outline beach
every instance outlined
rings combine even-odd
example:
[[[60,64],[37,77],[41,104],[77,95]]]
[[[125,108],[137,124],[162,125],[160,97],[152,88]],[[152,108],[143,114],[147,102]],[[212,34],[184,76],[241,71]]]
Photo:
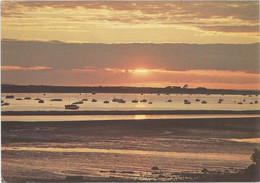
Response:
[[[251,164],[250,157],[254,148],[260,148],[260,122],[259,117],[252,117],[250,118],[172,119],[115,120],[56,122],[52,121],[44,122],[18,122],[14,121],[2,122],[2,175],[4,180],[14,182],[37,181],[65,181],[70,182],[71,180],[88,181],[178,181],[191,179],[202,174],[201,170],[205,168],[209,171],[223,173],[225,172],[230,174],[239,172]]]

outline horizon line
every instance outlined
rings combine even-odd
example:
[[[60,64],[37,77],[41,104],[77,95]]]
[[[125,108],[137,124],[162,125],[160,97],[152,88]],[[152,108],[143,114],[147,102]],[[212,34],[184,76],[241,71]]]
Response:
[[[57,43],[76,44],[102,44],[106,45],[119,44],[152,44],[156,45],[163,44],[179,44],[198,45],[247,45],[256,44],[260,44],[260,39],[258,42],[246,43],[209,43],[187,42],[116,42],[112,43],[106,42],[90,42],[72,41],[53,40],[41,39],[29,39],[23,38],[19,39],[11,38],[1,38],[1,42],[4,41],[11,41],[30,42],[34,42],[53,43]]]
[[[11,84],[1,83],[1,89],[3,85],[23,86],[34,86],[41,87],[39,86],[54,87],[76,87],[80,88],[89,87],[95,87],[100,88],[104,87],[104,88],[108,87],[112,87],[117,88],[115,87],[130,88],[154,88],[167,89],[167,87],[173,87],[169,89],[196,89],[213,90],[228,90],[245,91],[260,91],[260,89],[233,89],[215,88],[209,88],[202,86],[194,88],[183,88],[183,86],[173,85],[163,87],[145,86],[146,87],[139,86],[135,86],[111,85],[112,86],[106,85],[100,85],[96,86],[86,85],[82,86],[68,85],[49,85],[25,84]],[[176,87],[178,88],[173,88]]]

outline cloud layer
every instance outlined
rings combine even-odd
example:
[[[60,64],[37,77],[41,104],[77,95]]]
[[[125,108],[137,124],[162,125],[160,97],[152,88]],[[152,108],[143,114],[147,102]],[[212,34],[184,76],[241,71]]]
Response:
[[[180,41],[172,36],[178,36],[184,38],[179,42],[188,42],[184,37],[187,36],[192,40],[190,42],[197,42],[202,41],[209,42],[216,41],[220,36],[224,36],[230,42],[236,42],[235,38],[242,42],[250,42],[257,42],[259,34],[259,2],[255,1],[247,2],[185,2],[182,1],[169,2],[85,2],[81,1],[77,2],[56,1],[52,2],[48,1],[42,2],[2,2],[2,18],[3,36],[6,38],[35,38],[34,34],[43,39],[50,39],[50,35],[57,36],[59,31],[62,36],[58,39],[63,40],[78,41],[83,40],[87,42],[95,42],[96,39],[99,42],[148,42],[149,38],[151,42],[176,42]],[[145,37],[145,32],[150,32],[151,36]],[[80,35],[81,39],[74,35],[72,31]],[[154,38],[156,34],[162,38],[158,39]],[[121,32],[125,38],[118,36]],[[22,29],[23,33],[15,31]],[[72,33],[65,35],[64,31]],[[126,30],[132,29],[135,33]],[[169,36],[163,36],[159,34],[166,34]],[[84,33],[89,38],[83,37]],[[229,37],[225,34],[229,33]],[[17,37],[10,37],[15,35]]]
[[[64,85],[117,85],[146,86],[163,86],[188,83],[194,86],[208,86],[212,87],[216,86],[230,88],[259,88],[259,44],[208,44],[204,45],[198,44],[92,44],[66,43],[58,41],[44,42],[36,41],[2,40],[2,79],[3,83],[23,84],[41,84]],[[136,72],[137,69],[146,69],[148,72]]]
[[[129,69],[143,68],[150,69],[161,69],[178,71],[191,70],[221,70],[242,71],[250,73],[259,73],[259,44],[200,44],[114,44],[90,44],[68,43],[54,41],[50,42],[32,41],[2,40],[2,66],[19,66],[23,67],[40,66],[44,66],[59,70],[74,69],[81,69],[85,68],[91,69],[95,68],[102,69],[106,68]]]

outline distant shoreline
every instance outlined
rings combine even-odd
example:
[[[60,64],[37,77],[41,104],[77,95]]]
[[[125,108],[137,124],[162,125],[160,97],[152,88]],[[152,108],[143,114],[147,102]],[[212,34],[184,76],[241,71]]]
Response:
[[[260,95],[260,90],[243,90],[221,89],[208,89],[203,87],[193,88],[182,88],[179,86],[169,86],[164,88],[148,87],[135,87],[113,86],[101,86],[95,87],[87,86],[83,87],[77,86],[57,86],[37,85],[15,85],[1,84],[1,92],[4,93],[126,93],[141,94],[139,93],[148,94],[217,94],[246,95]]]
[[[180,114],[178,115],[185,114],[260,114],[260,110],[246,110],[242,111],[222,110],[140,110],[120,111],[106,111],[94,110],[92,111],[3,111],[2,110],[1,115],[15,115],[19,116],[26,115],[161,115]]]

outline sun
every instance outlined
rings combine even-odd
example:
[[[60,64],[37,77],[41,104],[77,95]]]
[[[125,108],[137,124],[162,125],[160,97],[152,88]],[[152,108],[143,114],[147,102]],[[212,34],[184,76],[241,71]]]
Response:
[[[140,73],[146,73],[148,71],[145,69],[136,69],[135,72]]]

